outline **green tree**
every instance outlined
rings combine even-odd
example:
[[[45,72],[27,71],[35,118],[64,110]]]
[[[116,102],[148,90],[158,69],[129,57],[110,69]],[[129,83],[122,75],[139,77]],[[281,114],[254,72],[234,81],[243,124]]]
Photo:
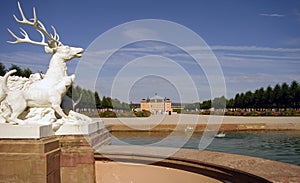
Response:
[[[22,77],[26,77],[29,78],[32,73],[32,71],[28,68],[25,69],[21,71],[21,75]]]
[[[228,100],[227,99],[226,106],[228,108],[235,108],[234,101],[234,99],[232,98]]]
[[[217,97],[213,100],[212,104],[212,108],[213,107],[216,109],[225,109],[226,105],[226,99],[223,95],[222,97]]]
[[[281,86],[281,92],[279,102],[280,100],[280,107],[285,108],[283,109],[287,109],[289,107],[291,100],[291,96],[289,92],[290,91],[289,86],[288,84],[284,82]]]
[[[14,64],[13,63],[9,69],[10,70],[16,69],[15,70],[17,71],[11,75],[13,75],[22,77],[22,69],[18,66]]]
[[[200,105],[200,109],[210,109],[212,106],[211,102],[212,104],[211,100],[205,100],[207,101],[203,101]]]
[[[264,101],[265,103],[264,94],[264,88],[259,88],[261,89],[257,89],[254,93],[254,106],[257,110],[258,109],[264,108]]]
[[[108,108],[111,109],[113,109],[112,100],[110,97],[107,97],[108,104]]]
[[[90,90],[87,90],[87,105],[85,105],[89,108],[95,108],[96,104],[95,106],[95,93]]]
[[[75,101],[76,100],[79,98],[82,93],[82,88],[78,86],[74,87],[72,89],[72,97]]]
[[[293,107],[295,109],[299,108],[300,102],[300,86],[297,81],[292,81],[290,88],[291,102],[291,107]]]
[[[245,108],[253,108],[254,107],[253,103],[254,95],[251,91],[247,91],[245,94],[243,103],[244,103]]]
[[[0,63],[0,76],[4,76],[6,72],[6,69],[4,64]]]
[[[185,105],[184,109],[187,110],[196,110],[197,107],[197,109],[201,108],[201,104],[199,103],[193,103]]]
[[[240,108],[241,105],[239,104],[241,103],[240,99],[240,95],[238,92],[235,96],[234,101],[234,107],[236,108]]]
[[[113,108],[116,109],[120,109],[118,110],[122,109],[122,103],[117,99],[113,99],[111,100]]]
[[[113,109],[124,110],[130,110],[130,105],[128,103],[122,102],[119,100],[115,98],[116,99],[111,99],[112,107]]]
[[[96,107],[95,106],[95,102],[94,93],[92,91],[84,89],[82,89],[82,96],[81,103],[80,107],[88,109]]]
[[[265,104],[266,108],[271,109],[273,106],[274,97],[273,94],[273,90],[271,86],[268,86],[264,94],[265,102]]]
[[[276,84],[273,90],[273,96],[274,96],[273,100],[273,104],[277,109],[277,111],[280,107],[281,90],[281,88],[279,84]]]
[[[108,109],[109,107],[109,103],[108,99],[104,96],[102,97],[102,101],[101,105],[102,103],[101,108],[104,109]]]
[[[101,100],[97,91],[96,91],[94,95],[95,95],[95,104],[97,109],[100,109],[101,107]]]
[[[122,102],[122,109],[125,110],[130,110],[131,109],[129,104],[124,102]]]
[[[72,93],[73,87],[69,87],[66,93],[66,96],[70,97],[71,99],[72,97]]]
[[[75,103],[79,102],[76,106],[77,109],[90,109],[95,107],[95,93],[89,90],[83,89],[81,87],[77,86],[76,87],[72,87],[72,89],[69,89],[69,91],[67,93],[68,96],[72,97],[73,101],[77,102]]]
[[[235,104],[236,108],[245,108],[244,102],[245,98],[244,99],[245,94],[243,93],[239,94],[236,94],[235,99]]]
[[[268,110],[275,108],[278,110],[281,108],[287,109],[293,107],[296,111],[300,106],[300,84],[296,81],[292,81],[290,86],[286,83],[282,83],[282,85],[278,84],[277,83],[273,89],[270,85],[265,90],[263,87],[259,89],[255,90],[255,92],[248,91],[244,94],[245,93],[237,93],[234,98],[227,100],[227,107],[230,108],[254,108],[257,110],[266,109],[270,109]]]

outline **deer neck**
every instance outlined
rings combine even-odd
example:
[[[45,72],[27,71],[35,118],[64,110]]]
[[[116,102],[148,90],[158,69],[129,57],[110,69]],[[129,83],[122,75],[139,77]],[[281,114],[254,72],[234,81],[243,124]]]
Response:
[[[67,76],[67,68],[66,63],[64,59],[55,54],[54,54],[51,59],[49,65],[49,67],[45,75],[45,78],[56,80],[58,81],[65,76]]]

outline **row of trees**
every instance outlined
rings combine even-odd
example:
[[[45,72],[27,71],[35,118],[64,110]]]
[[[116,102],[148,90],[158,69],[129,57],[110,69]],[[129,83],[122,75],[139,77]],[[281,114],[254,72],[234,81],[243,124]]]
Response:
[[[277,110],[282,109],[286,110],[287,109],[292,109],[296,110],[300,108],[300,84],[296,81],[292,81],[290,85],[286,83],[277,84],[273,87],[269,86],[267,88],[263,88],[258,89],[253,92],[252,91],[248,91],[244,93],[240,93],[236,94],[234,98],[227,100],[224,96],[216,98],[212,100],[207,100],[200,103],[189,104],[185,106],[185,110],[198,109],[209,109],[213,107],[217,109],[224,109],[225,107],[231,109],[243,109],[245,110],[252,109],[260,111],[261,110],[268,110],[275,109]]]
[[[185,106],[185,110],[191,110],[200,109],[204,109],[206,110],[212,108],[212,107],[218,109],[224,109],[226,106],[227,100],[223,95],[222,97],[218,97],[212,100],[206,100],[201,103],[198,103],[188,104]]]
[[[66,95],[73,99],[74,101],[79,100],[79,102],[76,106],[76,108],[80,110],[85,109],[104,109],[106,110],[111,109],[124,110],[128,110],[130,109],[130,105],[126,103],[122,102],[121,102],[117,99],[112,99],[108,97],[103,96],[101,100],[98,93],[99,92],[93,92],[89,90],[84,89],[78,86],[71,88],[70,87]],[[6,68],[4,64],[0,62],[0,76],[4,76],[6,72],[10,70],[15,69],[16,71],[13,75],[30,78],[29,77],[32,73],[32,71],[28,68],[23,69],[16,65],[12,64],[10,68]]]
[[[4,76],[6,72],[14,69],[17,71],[13,74],[11,75],[14,75],[24,77],[30,78],[29,77],[32,73],[32,71],[28,68],[22,69],[18,66],[13,64],[7,69],[4,64],[0,62],[0,76]]]
[[[67,96],[71,97],[74,101],[80,100],[78,104],[77,103],[76,108],[80,110],[83,109],[93,109],[97,108],[98,110],[102,109],[103,110],[115,109],[116,110],[130,110],[130,105],[127,103],[121,102],[117,99],[113,99],[109,97],[103,96],[102,99],[99,96],[98,92],[93,92],[89,90],[83,89],[81,87],[77,86],[76,87],[70,88],[67,93]]]
[[[87,110],[94,109],[105,111],[114,109],[116,111],[127,111],[131,110],[131,105],[127,103],[123,102],[121,102],[117,99],[113,99],[109,97],[103,96],[102,99],[99,96],[98,92],[92,92],[91,90],[87,90],[82,88],[78,86],[72,88],[71,89],[70,87],[66,95],[73,99],[74,102],[78,101],[78,103],[75,108],[80,110],[78,111],[83,111]]]
[[[300,108],[300,84],[296,81],[292,81],[290,85],[286,83],[281,84],[276,84],[275,87],[268,86],[266,89],[262,88],[255,90],[255,92],[248,91],[244,93],[239,93],[233,98],[227,101],[227,108],[237,108],[248,109],[250,108],[258,110],[273,109],[283,109],[285,110],[289,108],[295,110]]]

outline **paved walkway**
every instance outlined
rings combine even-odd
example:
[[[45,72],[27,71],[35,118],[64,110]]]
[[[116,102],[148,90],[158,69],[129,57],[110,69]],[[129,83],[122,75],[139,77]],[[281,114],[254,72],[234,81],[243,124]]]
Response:
[[[246,129],[253,130],[263,129],[282,130],[300,130],[300,117],[255,117],[233,116],[219,116],[201,115],[179,114],[171,115],[154,115],[150,117],[146,118],[101,118],[105,125],[111,125],[114,127],[119,127],[124,126],[134,128],[137,126],[144,126],[143,129],[154,129],[152,128],[160,129],[173,128],[176,126],[186,126],[184,129],[189,125],[195,126],[195,125],[199,127],[199,130],[203,128],[208,124],[221,124],[224,128],[224,130]],[[98,119],[94,118],[94,120],[100,120]]]
[[[300,117],[255,117],[233,116],[218,116],[202,115],[180,114],[175,114],[171,115],[153,115],[147,118],[101,118],[105,124],[142,124],[140,123],[147,124],[202,124],[207,124],[207,122],[211,123],[234,124],[252,124],[256,123],[277,124],[286,124],[291,123],[296,124],[300,124]]]

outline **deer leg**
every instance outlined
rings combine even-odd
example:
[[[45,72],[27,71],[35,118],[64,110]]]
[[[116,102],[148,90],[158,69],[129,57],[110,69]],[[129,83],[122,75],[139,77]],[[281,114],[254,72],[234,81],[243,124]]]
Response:
[[[17,105],[11,105],[12,110],[12,114],[11,115],[9,119],[8,117],[8,121],[14,123],[20,124],[24,124],[24,121],[19,119],[18,118],[21,113],[26,109],[26,105],[25,101],[24,103],[21,102]]]
[[[68,118],[68,116],[66,116],[66,115],[61,108],[60,105],[54,104],[52,104],[52,109],[53,109],[63,118]]]

